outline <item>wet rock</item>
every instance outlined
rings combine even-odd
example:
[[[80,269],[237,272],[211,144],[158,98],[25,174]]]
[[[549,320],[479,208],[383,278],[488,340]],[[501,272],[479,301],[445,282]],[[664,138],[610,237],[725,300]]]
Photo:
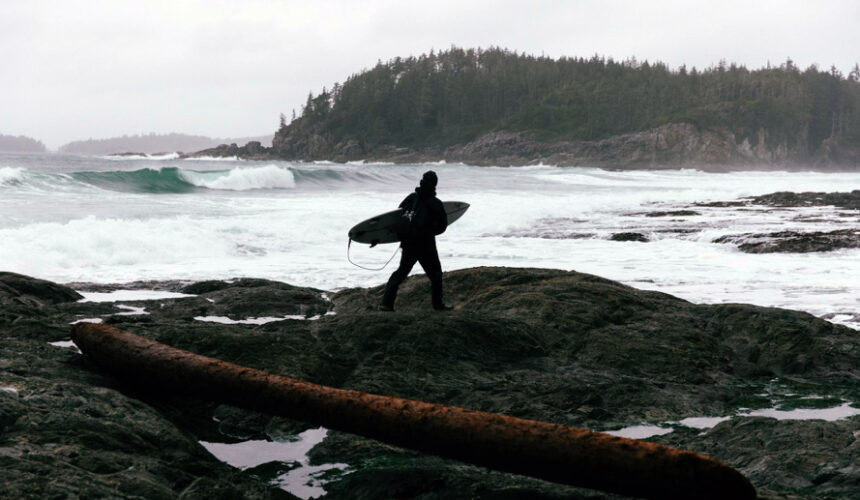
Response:
[[[760,498],[852,498],[860,489],[860,439],[860,417],[832,422],[820,420],[780,420],[758,417],[745,417],[724,422],[704,432],[696,430],[680,430],[655,438],[657,442],[679,447],[694,448],[706,454],[729,456],[731,461],[740,465],[757,487]],[[792,443],[802,442],[807,444],[794,450]]]
[[[730,243],[737,244],[739,249],[746,253],[800,253],[823,252],[852,248],[860,248],[860,230],[854,229],[845,229],[827,232],[808,232],[786,231],[767,233],[747,233],[735,235],[726,235],[713,240],[714,243]]]
[[[194,352],[312,382],[602,430],[646,422],[666,422],[694,416],[735,414],[740,408],[770,406],[767,389],[775,378],[785,384],[785,392],[815,393],[848,401],[860,401],[860,339],[854,331],[800,312],[735,304],[697,305],[666,294],[640,290],[592,275],[545,269],[477,268],[445,273],[446,299],[457,308],[443,314],[431,310],[429,283],[423,275],[412,276],[402,285],[394,314],[376,311],[383,287],[343,289],[326,302],[318,291],[265,280],[207,281],[181,288],[195,297],[147,302],[151,321],[142,324],[131,317],[113,316],[116,326]],[[268,490],[251,474],[234,475],[195,447],[194,439],[217,440],[288,438],[307,428],[305,424],[229,407],[160,397],[156,387],[144,394],[105,377],[71,349],[55,348],[35,335],[61,340],[69,318],[92,310],[87,302],[37,306],[42,316],[20,328],[0,324],[0,385],[60,379],[65,384],[45,413],[57,412],[58,422],[86,407],[81,401],[95,400],[81,426],[110,425],[107,435],[131,444],[118,448],[96,441],[66,442],[49,426],[27,427],[26,442],[62,447],[71,442],[91,470],[108,471],[111,464],[95,460],[106,449],[114,464],[132,464],[157,485],[140,490],[169,497],[179,491],[241,491],[246,497]],[[333,432],[311,452],[312,463],[345,462],[351,466],[348,475],[334,472],[326,488],[332,498],[445,497],[518,498],[611,498],[603,495],[482,469],[387,446],[352,435]],[[772,494],[813,498],[821,492],[842,491],[860,479],[860,471],[842,465],[840,456],[854,457],[848,435],[814,444],[823,425],[789,440],[790,426],[763,426],[751,437],[733,419],[704,434],[680,430],[658,439],[677,439],[685,448],[705,452],[739,469]],[[285,316],[304,307],[334,313],[316,320],[287,320],[258,325],[205,323],[192,319],[198,312],[236,317],[247,315]],[[0,404],[0,440],[25,416],[35,408]],[[22,455],[3,456],[13,471],[24,470]],[[800,453],[810,465],[817,455],[822,468],[802,466],[788,457]],[[41,473],[63,473],[65,466],[54,460]],[[170,437],[165,446],[151,445],[153,433]],[[132,484],[140,479],[119,468],[122,480]],[[163,466],[165,456],[177,457],[173,468]],[[21,352],[9,353],[7,338]],[[773,444],[755,448],[756,439]]]
[[[721,208],[734,207],[741,207],[748,206],[750,202],[744,201],[718,201],[716,202],[705,202],[695,203],[694,206],[701,207]]]
[[[698,212],[693,210],[676,210],[674,211],[657,211],[645,213],[645,217],[678,217],[695,216],[702,215]]]
[[[123,394],[113,380],[105,379],[89,367],[84,358],[70,349],[57,348],[44,341],[12,337],[7,330],[0,328],[0,444],[0,498],[177,498],[184,495],[212,498],[294,498],[255,479],[246,477],[211,457],[196,441],[147,404]]]
[[[832,206],[848,210],[860,210],[860,190],[854,190],[850,192],[835,192],[831,193],[817,192],[777,192],[764,195],[751,197],[734,201],[722,201],[702,203],[697,203],[693,206],[702,207],[741,207],[753,205],[759,205],[783,208],[798,208],[820,206]],[[849,213],[847,216],[857,215]]]
[[[609,239],[613,241],[627,241],[644,242],[648,242],[649,239],[641,233],[635,232],[623,232],[613,234]]]
[[[103,283],[81,282],[74,282],[64,283],[65,286],[81,292],[97,292],[104,293],[113,292],[119,290],[151,290],[175,292],[183,293],[180,290],[196,282],[190,280],[140,280],[136,281],[123,283]]]
[[[37,304],[54,304],[77,301],[84,297],[70,288],[47,281],[9,272],[0,272],[0,299],[12,299],[16,298],[28,301],[33,301]]]
[[[32,336],[57,336],[56,332],[48,333],[51,327],[41,328],[47,315],[46,306],[79,300],[82,296],[70,288],[50,282],[10,272],[0,272],[0,329],[5,325]]]
[[[229,281],[206,281],[193,284],[180,288],[181,293],[198,295],[193,299],[171,302],[165,307],[158,310],[157,314],[186,319],[198,316],[226,316],[232,319],[240,320],[251,317],[274,317],[290,315],[313,316],[327,313],[331,306],[322,296],[323,291],[305,287],[298,287],[268,280],[243,278]]]
[[[804,192],[800,193],[788,192],[778,192],[751,198],[752,203],[756,204],[783,207],[833,206],[846,209],[855,210],[860,210],[860,190],[854,190],[850,192],[836,192],[832,193],[816,192]]]

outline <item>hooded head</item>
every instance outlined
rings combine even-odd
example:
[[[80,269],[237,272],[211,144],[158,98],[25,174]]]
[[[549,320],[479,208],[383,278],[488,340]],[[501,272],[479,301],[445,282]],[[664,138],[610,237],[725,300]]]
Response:
[[[436,192],[435,190],[438,180],[436,173],[431,170],[424,173],[420,182],[419,186],[416,190],[422,198],[435,196]]]
[[[438,178],[435,172],[430,170],[423,174],[420,184],[421,187],[431,188],[435,189],[438,182]]]

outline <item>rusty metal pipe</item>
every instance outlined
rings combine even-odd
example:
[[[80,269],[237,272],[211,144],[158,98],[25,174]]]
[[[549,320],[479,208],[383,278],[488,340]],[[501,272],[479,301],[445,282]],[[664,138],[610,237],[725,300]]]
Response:
[[[564,484],[645,498],[676,499],[755,499],[755,489],[742,474],[714,459],[692,452],[563,425],[523,419],[443,405],[322,386],[214,359],[171,347],[106,325],[81,323],[72,326],[72,338],[81,350],[103,368],[151,388],[180,393],[303,421],[363,436],[394,445],[507,472],[525,475]]]

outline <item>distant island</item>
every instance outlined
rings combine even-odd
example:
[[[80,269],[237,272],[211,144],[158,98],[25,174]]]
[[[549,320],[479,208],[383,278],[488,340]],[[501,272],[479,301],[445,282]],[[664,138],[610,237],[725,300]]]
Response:
[[[23,153],[42,153],[48,150],[42,142],[32,138],[24,136],[16,136],[0,134],[0,152]]]
[[[801,70],[790,59],[781,64],[754,70],[725,62],[703,70],[682,66],[673,70],[662,63],[599,57],[554,59],[527,55],[496,48],[486,50],[454,48],[417,57],[396,58],[354,75],[308,99],[300,113],[288,120],[283,114],[271,148],[254,147],[252,155],[240,147],[221,147],[221,154],[301,160],[453,161],[482,165],[521,165],[538,163],[626,168],[675,168],[694,165],[739,167],[796,166],[860,167],[860,66],[845,76],[835,68],[824,71],[814,66]]]
[[[101,139],[93,139],[70,142],[60,147],[59,152],[66,153],[96,155],[122,154],[130,152],[147,154],[171,152],[185,152],[211,148],[224,143],[244,143],[255,141],[270,147],[272,140],[272,136],[233,138],[213,138],[202,136],[176,133],[164,134],[144,134]]]

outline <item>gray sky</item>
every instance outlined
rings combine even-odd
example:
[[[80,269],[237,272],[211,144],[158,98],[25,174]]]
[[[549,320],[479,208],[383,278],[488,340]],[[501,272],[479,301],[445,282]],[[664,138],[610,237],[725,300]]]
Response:
[[[275,131],[279,113],[299,109],[308,95],[384,59],[421,54],[435,48],[499,46],[522,52],[554,56],[589,56],[595,53],[621,59],[662,60],[674,68],[681,64],[705,68],[723,59],[755,68],[791,57],[802,69],[815,62],[824,68],[834,65],[846,74],[860,58],[860,2],[854,1],[600,1],[365,1],[138,1],[76,1],[0,0],[0,133],[32,136],[54,148],[71,140],[153,132],[179,132],[224,137],[260,135]]]

